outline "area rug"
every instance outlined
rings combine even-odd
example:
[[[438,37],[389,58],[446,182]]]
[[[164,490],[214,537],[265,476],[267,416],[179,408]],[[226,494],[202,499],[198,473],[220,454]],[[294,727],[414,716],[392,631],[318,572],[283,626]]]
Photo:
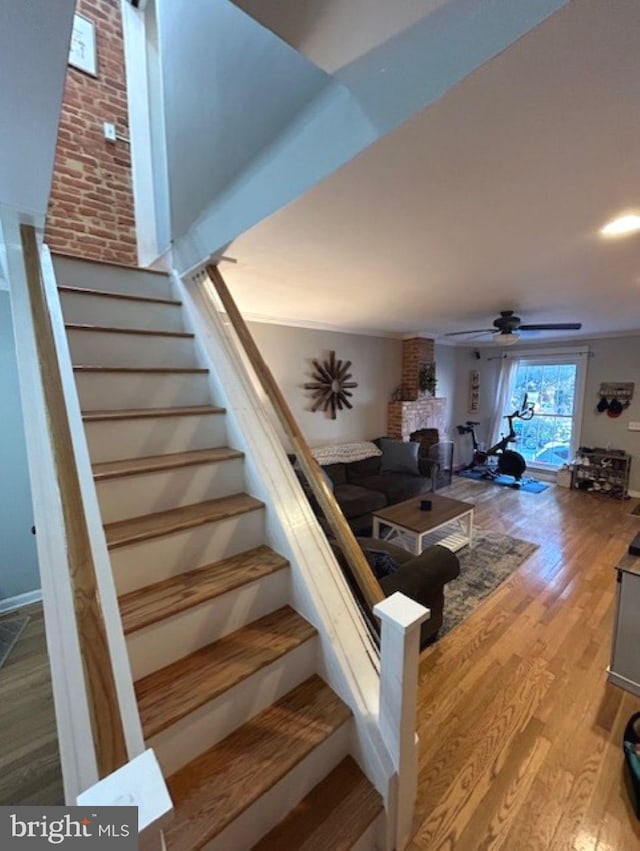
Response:
[[[8,618],[0,621],[0,668],[4,664],[19,637],[29,620],[29,617],[18,617],[14,618]]]
[[[462,477],[474,480],[486,482],[519,490],[524,492],[537,494],[546,490],[550,485],[537,481],[529,477],[524,477],[521,479],[520,486],[516,487],[516,481],[512,476],[500,475],[493,479],[489,478],[485,478],[482,472],[478,470],[462,470],[457,473]]]
[[[466,547],[457,553],[460,563],[460,576],[445,586],[445,597],[444,620],[438,637],[441,638],[462,622],[478,605],[496,589],[536,551],[540,545],[501,534],[475,529],[472,548]]]

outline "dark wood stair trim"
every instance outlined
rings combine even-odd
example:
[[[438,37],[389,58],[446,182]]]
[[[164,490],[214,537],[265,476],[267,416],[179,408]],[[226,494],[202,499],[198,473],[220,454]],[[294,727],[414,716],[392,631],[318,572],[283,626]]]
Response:
[[[181,306],[182,302],[174,299],[137,295],[102,290],[98,290],[90,288],[64,285],[59,285],[57,290],[61,293],[75,294],[124,300],[167,305],[177,307]]]
[[[209,370],[205,368],[177,367],[133,367],[86,365],[74,365],[72,371],[82,373],[105,373],[136,374],[140,373],[147,374],[208,374]]]
[[[203,847],[300,763],[351,718],[351,711],[318,676],[314,675],[213,747],[168,778],[167,783],[175,808],[173,821],[164,832],[170,851],[190,851]]]
[[[66,332],[75,331],[99,333],[133,335],[159,337],[179,338],[184,339],[193,339],[195,334],[187,332],[152,330],[133,328],[128,328],[75,323],[65,323]]]
[[[153,473],[212,463],[220,463],[245,457],[243,452],[226,447],[216,447],[169,454],[97,463],[93,465],[93,477],[95,481],[103,481],[143,474]]]
[[[221,407],[205,405],[206,406],[192,406],[165,408],[157,408],[85,411],[81,415],[84,422],[115,421],[119,420],[160,418],[190,416],[204,416],[226,414],[226,409]]]
[[[383,810],[383,799],[362,772],[352,757],[348,756],[297,805],[282,822],[271,830],[251,851],[282,851],[287,848],[299,851],[349,851],[357,841]]]
[[[287,567],[289,562],[264,544],[256,548],[128,593],[118,599],[125,634],[131,634],[164,619],[169,618],[244,586],[248,585]]]
[[[108,549],[112,549],[175,533],[199,526],[237,516],[264,508],[264,503],[244,493],[210,500],[195,504],[176,508],[126,520],[115,521],[104,526]]]
[[[285,606],[267,615],[165,667],[135,682],[135,689],[144,735],[147,740],[156,735],[316,636],[316,629],[289,606]]]

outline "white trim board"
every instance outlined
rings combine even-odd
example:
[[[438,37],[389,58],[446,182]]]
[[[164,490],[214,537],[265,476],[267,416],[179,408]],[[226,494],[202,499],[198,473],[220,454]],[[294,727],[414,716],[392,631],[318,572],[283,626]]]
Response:
[[[42,588],[27,592],[0,600],[0,614],[2,614],[42,601]]]

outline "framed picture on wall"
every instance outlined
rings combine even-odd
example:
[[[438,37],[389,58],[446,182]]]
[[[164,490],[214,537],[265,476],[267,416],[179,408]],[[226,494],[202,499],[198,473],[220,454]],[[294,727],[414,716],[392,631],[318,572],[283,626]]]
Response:
[[[473,414],[478,412],[480,398],[479,396],[480,384],[479,370],[470,370],[469,381],[468,413]]]
[[[97,71],[95,26],[93,22],[75,13],[73,20],[73,26],[68,64],[86,73],[96,77]]]

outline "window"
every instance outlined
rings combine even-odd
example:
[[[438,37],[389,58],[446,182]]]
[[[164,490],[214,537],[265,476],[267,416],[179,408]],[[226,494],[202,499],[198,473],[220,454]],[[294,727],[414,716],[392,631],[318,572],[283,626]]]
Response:
[[[584,364],[587,352],[577,354],[531,355],[518,358],[511,384],[510,393],[505,414],[510,413],[520,407],[526,394],[535,411],[534,417],[529,421],[515,420],[514,427],[517,434],[517,441],[514,448],[523,455],[528,465],[551,468],[557,468],[573,459],[579,440],[584,378]]]

